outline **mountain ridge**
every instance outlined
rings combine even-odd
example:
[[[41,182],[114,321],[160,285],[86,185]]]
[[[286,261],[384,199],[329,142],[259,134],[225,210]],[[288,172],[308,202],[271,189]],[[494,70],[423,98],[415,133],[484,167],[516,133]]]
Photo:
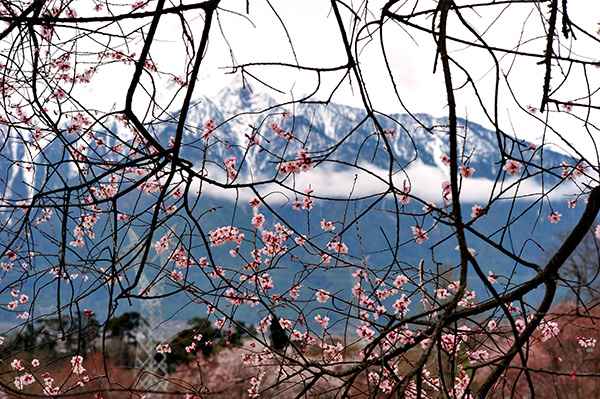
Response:
[[[391,170],[393,174],[401,174],[418,160],[449,180],[449,171],[440,158],[449,154],[449,144],[446,138],[448,121],[446,117],[437,118],[427,114],[417,114],[412,117],[406,114],[381,115],[379,121],[384,130],[396,129],[395,138],[387,134],[393,159],[384,147],[384,143],[372,122],[365,119],[366,112],[361,109],[333,103],[325,104],[304,103],[294,104],[290,118],[283,120],[282,114],[287,111],[266,93],[253,91],[238,80],[223,89],[216,96],[198,98],[196,105],[189,110],[187,128],[184,135],[181,156],[191,161],[198,170],[204,167],[206,162],[223,170],[223,161],[232,156],[236,157],[238,166],[244,161],[244,167],[239,169],[237,181],[249,182],[259,179],[274,179],[277,175],[277,165],[284,160],[295,159],[299,150],[304,149],[318,163],[326,160],[329,165],[341,162],[347,165],[367,165],[380,173]],[[29,199],[42,186],[53,188],[47,176],[60,175],[60,179],[53,179],[56,185],[64,184],[63,178],[79,178],[78,166],[73,162],[63,166],[59,161],[65,158],[64,144],[55,138],[38,154],[26,150],[21,143],[31,139],[25,131],[22,137],[2,136],[4,150],[0,162],[0,182],[4,183],[2,198],[16,200]],[[459,119],[459,148],[463,148],[459,161],[477,170],[473,177],[495,180],[502,165],[496,163],[501,160],[496,133],[474,122]],[[530,150],[527,143],[512,146],[526,158],[540,165],[543,150],[543,164],[554,168],[569,157],[547,149]],[[155,138],[166,147],[174,131],[173,125],[163,123],[154,130]],[[213,119],[218,126],[209,142],[204,140],[202,126],[207,119]],[[289,130],[294,139],[290,142],[278,136],[268,125],[276,121],[284,131]],[[69,138],[73,144],[86,139],[83,132],[80,138]],[[87,143],[87,152],[98,151],[92,143]],[[106,146],[115,145],[107,135]],[[29,170],[24,164],[33,165]],[[251,138],[259,144],[254,146]]]

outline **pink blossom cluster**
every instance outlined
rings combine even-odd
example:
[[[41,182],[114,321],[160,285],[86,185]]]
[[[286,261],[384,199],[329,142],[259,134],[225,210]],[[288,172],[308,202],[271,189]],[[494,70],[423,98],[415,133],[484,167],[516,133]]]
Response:
[[[394,140],[397,138],[396,129],[392,128],[388,129],[384,129],[383,131],[383,134],[384,136],[388,136],[390,140]]]
[[[25,373],[25,374],[15,377],[14,382],[14,384],[17,390],[22,390],[24,386],[30,385],[34,383],[36,381],[35,377],[31,374],[29,373]]]
[[[432,202],[428,201],[424,206],[423,204],[423,212],[427,213],[431,213],[431,211],[435,208],[435,204]]]
[[[74,134],[80,134],[86,127],[91,125],[91,120],[86,116],[81,113],[76,113],[71,120],[71,125],[67,129],[67,135],[70,136]]]
[[[79,218],[80,222],[74,229],[73,233],[75,240],[70,242],[70,245],[77,247],[83,247],[84,243],[83,238],[86,234],[90,239],[95,239],[95,234],[93,230],[94,225],[98,222],[100,218],[96,212],[91,214],[84,214]]]
[[[148,5],[149,1],[145,0],[136,0],[132,5],[132,9],[136,10],[137,9],[143,9]]]
[[[452,193],[451,182],[449,181],[445,181],[443,182],[442,183],[442,197],[445,204],[448,205],[452,203]]]
[[[376,296],[379,301],[383,301],[387,298],[396,295],[399,291],[395,288],[393,288],[389,289],[385,288],[383,289],[379,289],[375,292]],[[383,312],[381,311],[385,312],[385,307],[381,306],[375,310],[379,313]],[[377,310],[380,309],[382,310]]]
[[[240,300],[240,294],[236,293],[234,289],[231,287],[225,291],[225,300],[233,305],[237,306],[243,304],[243,300]]]
[[[327,329],[329,322],[329,317],[322,317],[319,313],[314,319],[323,329]]]
[[[198,346],[197,346],[196,342],[192,342],[191,344],[185,347],[185,351],[188,353],[195,353],[196,350]]]
[[[165,354],[167,353],[171,353],[172,351],[172,350],[169,344],[159,344],[156,349],[156,352],[159,353]]]
[[[401,192],[399,196],[399,201],[402,205],[406,205],[410,203],[410,198],[409,194],[411,190],[411,186],[404,182],[402,191]]]
[[[48,376],[44,378],[45,387],[44,388],[44,394],[50,396],[57,396],[60,392],[60,388],[58,387],[53,387],[52,385],[54,381],[54,379]]]
[[[513,302],[509,302],[511,303],[507,303],[506,306],[510,314],[517,314],[521,312],[520,308],[516,306],[515,306]]]
[[[293,300],[295,300],[299,298],[300,294],[300,289],[302,286],[303,285],[296,284],[290,289],[289,294],[290,298]]]
[[[256,274],[249,278],[248,280],[250,284],[258,286],[260,290],[264,291],[275,288],[274,287],[274,286],[272,278],[268,273],[263,273],[262,275],[258,274]]]
[[[272,352],[268,348],[264,348],[262,352],[259,352],[251,354],[246,354],[242,355],[242,363],[246,365],[251,365],[257,368],[257,376],[250,379],[250,387],[247,391],[249,395],[249,398],[256,398],[260,397],[260,387],[262,380],[266,373],[264,369],[266,362],[274,357]],[[254,348],[255,344],[251,342],[251,347]]]
[[[541,331],[541,334],[539,338],[542,343],[547,341],[552,338],[556,337],[560,332],[557,322],[547,321],[543,321],[537,328],[538,331]]]
[[[464,178],[469,178],[473,176],[476,170],[474,167],[462,165],[460,167],[459,165],[460,175]]]
[[[292,173],[297,174],[301,172],[307,172],[310,168],[314,166],[314,163],[310,157],[306,154],[305,150],[300,150],[298,153],[297,158],[294,160],[286,162],[282,162],[278,165],[278,169],[279,173],[286,174]]]
[[[111,184],[100,184],[99,188],[90,187],[90,191],[91,195],[99,199],[113,198],[117,194],[118,190],[118,185],[117,178],[113,176],[109,180]]]
[[[298,342],[300,342],[300,344],[304,346],[309,345],[315,345],[317,340],[308,334],[308,332],[302,333],[297,330],[293,330],[293,331],[290,336],[290,340]]]
[[[71,65],[70,65],[69,61],[71,54],[72,53],[67,52],[63,54],[62,54],[54,59],[49,64],[51,68],[56,69],[59,71],[67,71],[71,69]]]
[[[275,121],[270,123],[269,124],[269,128],[278,135],[283,138],[290,142],[293,141],[293,136],[288,129],[284,131],[281,127],[279,123],[280,122]]]
[[[256,208],[260,207],[261,203],[259,199],[255,197],[249,201],[249,203],[252,208]]]
[[[156,253],[159,255],[165,252],[169,247],[169,242],[168,237],[164,236],[159,240],[154,245]]]
[[[321,229],[327,231],[332,231],[336,228],[331,221],[327,221],[324,219],[323,219],[320,224],[321,225]]]
[[[203,128],[203,133],[202,138],[208,139],[209,137],[213,135],[214,131],[217,129],[217,125],[213,119],[209,119],[205,121]]]
[[[81,376],[86,370],[83,366],[83,357],[79,355],[78,356],[74,356],[71,360],[72,370],[73,373]]]
[[[564,179],[568,180],[572,180],[583,175],[584,175],[585,171],[587,167],[584,163],[579,163],[574,167],[568,165],[564,162],[562,162],[560,166],[564,169],[563,170],[561,174]]]
[[[373,338],[375,334],[374,330],[370,328],[372,326],[371,325],[367,323],[360,326],[356,329],[356,332],[359,337],[369,342],[372,341]]]
[[[70,154],[73,159],[73,160],[87,164],[89,161],[86,155],[87,150],[87,146],[83,145],[85,144],[81,144],[76,147],[69,145],[68,149]]]
[[[330,292],[327,291],[323,289],[318,290],[315,295],[319,303],[326,303],[330,296]]]
[[[144,62],[144,69],[151,72],[156,72],[157,70],[156,64],[155,64],[150,60],[146,59]]]
[[[429,240],[427,233],[423,228],[417,225],[411,227],[412,232],[415,236],[415,238],[414,238],[417,243],[421,244],[425,241]]]
[[[236,169],[235,170],[236,164],[236,157],[232,156],[224,160],[224,164],[227,172],[227,176],[232,180],[235,179],[238,173]]]
[[[473,364],[480,362],[486,362],[489,358],[490,356],[488,351],[484,350],[478,350],[474,351],[467,351],[466,353],[468,357],[470,363]]]
[[[373,371],[369,372],[368,377],[369,382],[377,387],[384,395],[391,395],[398,382],[402,382],[406,376],[399,374],[398,367],[395,363],[392,368],[393,373],[388,370],[388,368],[382,368],[380,373]],[[417,385],[414,380],[409,380],[404,392],[405,394],[403,397],[413,399],[419,398],[426,399],[430,398],[422,388],[418,389]],[[436,391],[440,391],[439,384],[439,379],[437,379],[437,386],[434,385],[435,382],[429,378],[429,373],[424,366],[423,376],[423,380],[425,383]]]
[[[145,181],[137,187],[139,188],[137,189],[143,190],[146,194],[150,194],[159,192],[161,190],[162,186],[160,183],[160,179],[156,177],[153,178]]]
[[[471,210],[472,210],[471,216],[473,219],[477,219],[481,217],[482,215],[483,209],[480,205],[474,204],[476,205],[473,205]]]
[[[15,265],[13,262],[8,263],[4,262],[1,262],[0,265],[2,269],[2,270],[7,271],[13,269]]]
[[[448,166],[450,166],[451,159],[448,155],[444,154],[443,153],[440,157],[441,162],[445,165]]]
[[[400,314],[401,316],[402,317],[406,315],[409,310],[409,305],[411,304],[411,300],[404,294],[402,294],[400,298],[396,300],[394,304],[392,306],[395,310],[394,314]]]
[[[398,289],[402,289],[403,285],[411,281],[410,280],[410,279],[404,275],[398,275],[395,279],[393,283],[394,286]]]
[[[272,317],[271,315],[267,315],[267,316],[260,320],[259,324],[256,327],[257,332],[260,333],[266,333],[272,322]]]
[[[344,347],[341,342],[338,341],[335,345],[328,344],[324,342],[320,342],[320,347],[323,352],[323,357],[326,363],[330,364],[333,363],[339,363],[343,361],[343,355]]]
[[[442,348],[451,355],[458,356],[460,352],[461,344],[467,341],[468,337],[469,336],[465,333],[469,330],[463,326],[463,329],[455,334],[445,333],[441,335],[440,342]]]
[[[25,370],[25,368],[22,363],[22,360],[20,359],[15,359],[11,362],[11,366],[14,370],[21,371]]]
[[[288,330],[292,328],[292,321],[286,319],[280,318],[279,319],[279,323],[281,327],[285,330]]]
[[[262,229],[265,219],[264,215],[260,213],[259,213],[255,215],[254,215],[251,222],[255,229],[259,230]]]
[[[112,58],[112,59],[117,61],[121,61],[128,65],[130,65],[133,61],[136,56],[135,52],[128,56],[120,50],[118,50],[113,52],[109,51],[103,53],[98,55],[99,58],[105,57]]]
[[[209,235],[211,246],[214,247],[222,245],[228,242],[235,242],[241,245],[242,239],[243,241],[245,235],[242,233],[240,234],[238,228],[231,226],[225,226],[219,228],[214,231],[210,231]]]
[[[178,76],[172,78],[171,81],[182,87],[187,87],[188,85],[184,80],[182,77]]]
[[[459,375],[455,379],[455,384],[453,388],[450,392],[451,397],[467,399],[472,399],[471,394],[468,394],[467,391],[469,388],[471,380],[469,374],[464,370],[463,370],[461,365],[461,370]]]
[[[173,270],[171,273],[171,280],[175,281],[177,283],[183,280],[183,272],[181,271]]]
[[[7,305],[8,310],[12,310],[16,309],[19,304],[24,304],[28,302],[29,298],[27,295],[23,294],[19,294],[18,290],[13,289],[11,293],[11,294],[14,298],[19,297],[19,299],[14,299],[16,300],[10,301]]]
[[[465,307],[471,307],[475,304],[471,301],[473,301],[476,295],[475,291],[473,290],[474,291],[465,290],[465,291],[462,298],[458,301],[458,306]]]
[[[556,211],[549,213],[548,219],[550,222],[551,223],[556,224],[560,222],[562,216],[563,215]]]
[[[436,287],[435,293],[438,299],[444,299],[448,298],[451,294],[450,295],[450,291],[442,287],[438,287],[437,289]]]
[[[283,245],[284,242],[289,240],[293,233],[292,231],[288,230],[282,225],[278,222],[275,226],[275,231],[262,230],[262,240],[265,245],[261,251],[265,256],[273,257],[283,253],[287,252],[288,249],[286,245]]]
[[[293,201],[292,208],[297,211],[301,211],[301,209],[304,209],[309,211],[313,209],[314,205],[314,201],[311,196],[311,194],[315,191],[309,188],[305,190],[306,195],[304,196],[302,201],[301,201],[297,198]]]
[[[220,319],[217,319],[214,324],[218,329],[222,329],[225,325],[227,317],[225,316]]]
[[[306,238],[303,236],[299,236],[295,238],[294,241],[298,246],[303,246],[306,242]]]
[[[597,340],[593,338],[585,337],[581,336],[577,336],[578,341],[579,345],[585,348],[588,348],[595,347]]]
[[[332,251],[336,253],[338,255],[343,255],[348,253],[348,247],[343,243],[335,238],[328,243],[327,248],[327,249]]]
[[[43,223],[49,220],[51,217],[53,213],[52,209],[47,208],[43,210],[43,216],[41,217],[36,218],[36,223],[39,224]]]
[[[522,165],[521,163],[515,160],[509,159],[503,167],[502,169],[506,171],[508,174],[513,176],[517,175],[521,173]]]

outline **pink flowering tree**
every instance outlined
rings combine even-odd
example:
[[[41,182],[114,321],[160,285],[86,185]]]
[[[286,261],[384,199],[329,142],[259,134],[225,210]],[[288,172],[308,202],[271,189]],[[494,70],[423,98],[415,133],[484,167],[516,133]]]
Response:
[[[600,192],[597,135],[600,31],[589,13],[563,1],[439,2],[307,2],[235,1],[170,2],[159,0],[114,3],[103,0],[0,1],[0,224],[1,392],[14,397],[57,396],[98,397],[112,391],[139,398],[154,393],[189,398],[238,393],[244,396],[471,398],[534,396],[540,367],[530,359],[562,342],[593,352],[598,334],[595,322],[583,323],[587,332],[563,327],[573,321],[551,307],[571,290],[575,315],[594,321],[595,296],[579,295],[590,280],[575,278],[567,260],[587,234],[595,234],[589,261],[598,262]],[[156,328],[196,318],[218,330],[210,337],[199,333],[201,326],[186,326],[189,336],[151,343],[158,358],[180,353],[189,363],[162,377],[169,388],[143,386],[133,375],[144,374],[143,366],[126,375],[111,359],[109,321],[147,301],[161,301],[164,313]],[[218,337],[224,349],[212,358],[203,355]],[[223,66],[235,81],[220,81]],[[223,389],[224,380],[236,382],[231,390]]]

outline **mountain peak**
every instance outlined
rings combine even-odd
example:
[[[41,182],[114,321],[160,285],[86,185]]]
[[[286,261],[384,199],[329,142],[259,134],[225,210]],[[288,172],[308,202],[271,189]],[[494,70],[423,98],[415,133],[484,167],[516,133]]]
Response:
[[[257,112],[276,105],[276,101],[266,93],[254,90],[254,86],[246,79],[244,79],[240,76],[236,76],[229,84],[219,91],[217,95],[211,99],[216,105],[228,111],[235,111],[236,113],[251,112]]]

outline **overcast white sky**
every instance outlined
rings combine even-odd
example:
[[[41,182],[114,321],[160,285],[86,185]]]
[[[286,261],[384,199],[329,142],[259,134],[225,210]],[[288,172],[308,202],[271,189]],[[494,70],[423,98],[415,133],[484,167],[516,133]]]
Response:
[[[249,1],[250,13],[246,15],[246,1],[224,1],[213,29],[196,92],[198,96],[214,94],[234,77],[227,74],[232,63],[265,62],[290,62],[308,66],[331,67],[342,65],[345,61],[341,37],[329,3],[322,0]],[[412,113],[424,112],[437,116],[447,115],[446,100],[440,64],[434,75],[435,45],[431,37],[414,29],[408,30],[388,20],[384,28],[384,44],[403,105]],[[544,4],[497,6],[484,10],[463,10],[463,15],[491,46],[516,48],[520,42],[520,50],[540,53],[545,46],[544,27],[536,7],[547,13]],[[375,108],[381,112],[400,113],[406,112],[391,89],[390,80],[382,60],[381,42],[377,31],[373,39],[360,46],[359,64]],[[500,59],[501,73],[506,74],[514,94],[522,106],[539,107],[545,66],[537,64],[538,59],[526,58],[520,60],[508,55]],[[471,73],[485,104],[491,112],[494,98],[494,60],[486,51],[461,44],[451,44],[451,56]],[[185,76],[185,60],[178,17],[166,17],[159,30],[159,39],[152,46],[153,58],[160,70],[179,76]],[[283,101],[296,98],[317,88],[317,74],[291,68],[262,66],[248,70],[286,94],[277,96],[275,92],[268,93]],[[540,122],[530,116],[516,105],[502,77],[498,114],[503,129],[529,141],[538,141],[548,132]],[[581,122],[570,116],[553,112],[549,123],[557,127],[588,156],[595,156],[589,137]],[[572,0],[568,3],[571,19],[595,35],[600,19],[600,3],[583,0]],[[119,100],[126,89],[131,69],[124,73],[117,72],[116,66],[109,73],[114,84],[93,87],[95,102],[102,97],[110,107]],[[491,127],[469,85],[457,91],[459,116],[486,126]],[[567,55],[571,51],[579,58],[600,57],[600,44],[577,31],[577,41],[562,39],[561,55]],[[575,64],[569,74],[569,84],[560,86],[559,99],[572,100],[586,96],[588,90],[581,66]],[[334,102],[356,106],[362,105],[355,85],[354,92],[346,80],[333,98]],[[339,72],[322,73],[317,98],[325,99],[342,76]],[[407,0],[398,13],[407,13],[416,1],[419,9],[434,8],[437,2],[432,0]],[[474,36],[461,27],[457,18],[450,18],[450,32],[473,42]],[[375,20],[384,1],[369,1],[369,7],[373,14],[361,15],[361,27],[368,21]],[[156,81],[158,92],[169,99],[172,86],[167,75]],[[594,68],[586,68],[592,92],[600,85],[600,71]],[[199,39],[203,21],[199,12],[196,18],[188,18],[189,27]],[[454,83],[456,88],[465,82],[463,73],[454,68]],[[342,8],[343,17],[349,31],[350,12]],[[561,78],[555,69],[552,85],[559,86]],[[431,19],[415,19],[424,26],[431,26]],[[295,57],[288,41],[288,33],[294,47]],[[352,4],[359,11],[363,1]],[[587,115],[575,110],[580,119]],[[537,113],[536,117],[545,119],[547,115]],[[255,89],[268,90],[255,84]],[[591,120],[598,119],[594,112]]]

